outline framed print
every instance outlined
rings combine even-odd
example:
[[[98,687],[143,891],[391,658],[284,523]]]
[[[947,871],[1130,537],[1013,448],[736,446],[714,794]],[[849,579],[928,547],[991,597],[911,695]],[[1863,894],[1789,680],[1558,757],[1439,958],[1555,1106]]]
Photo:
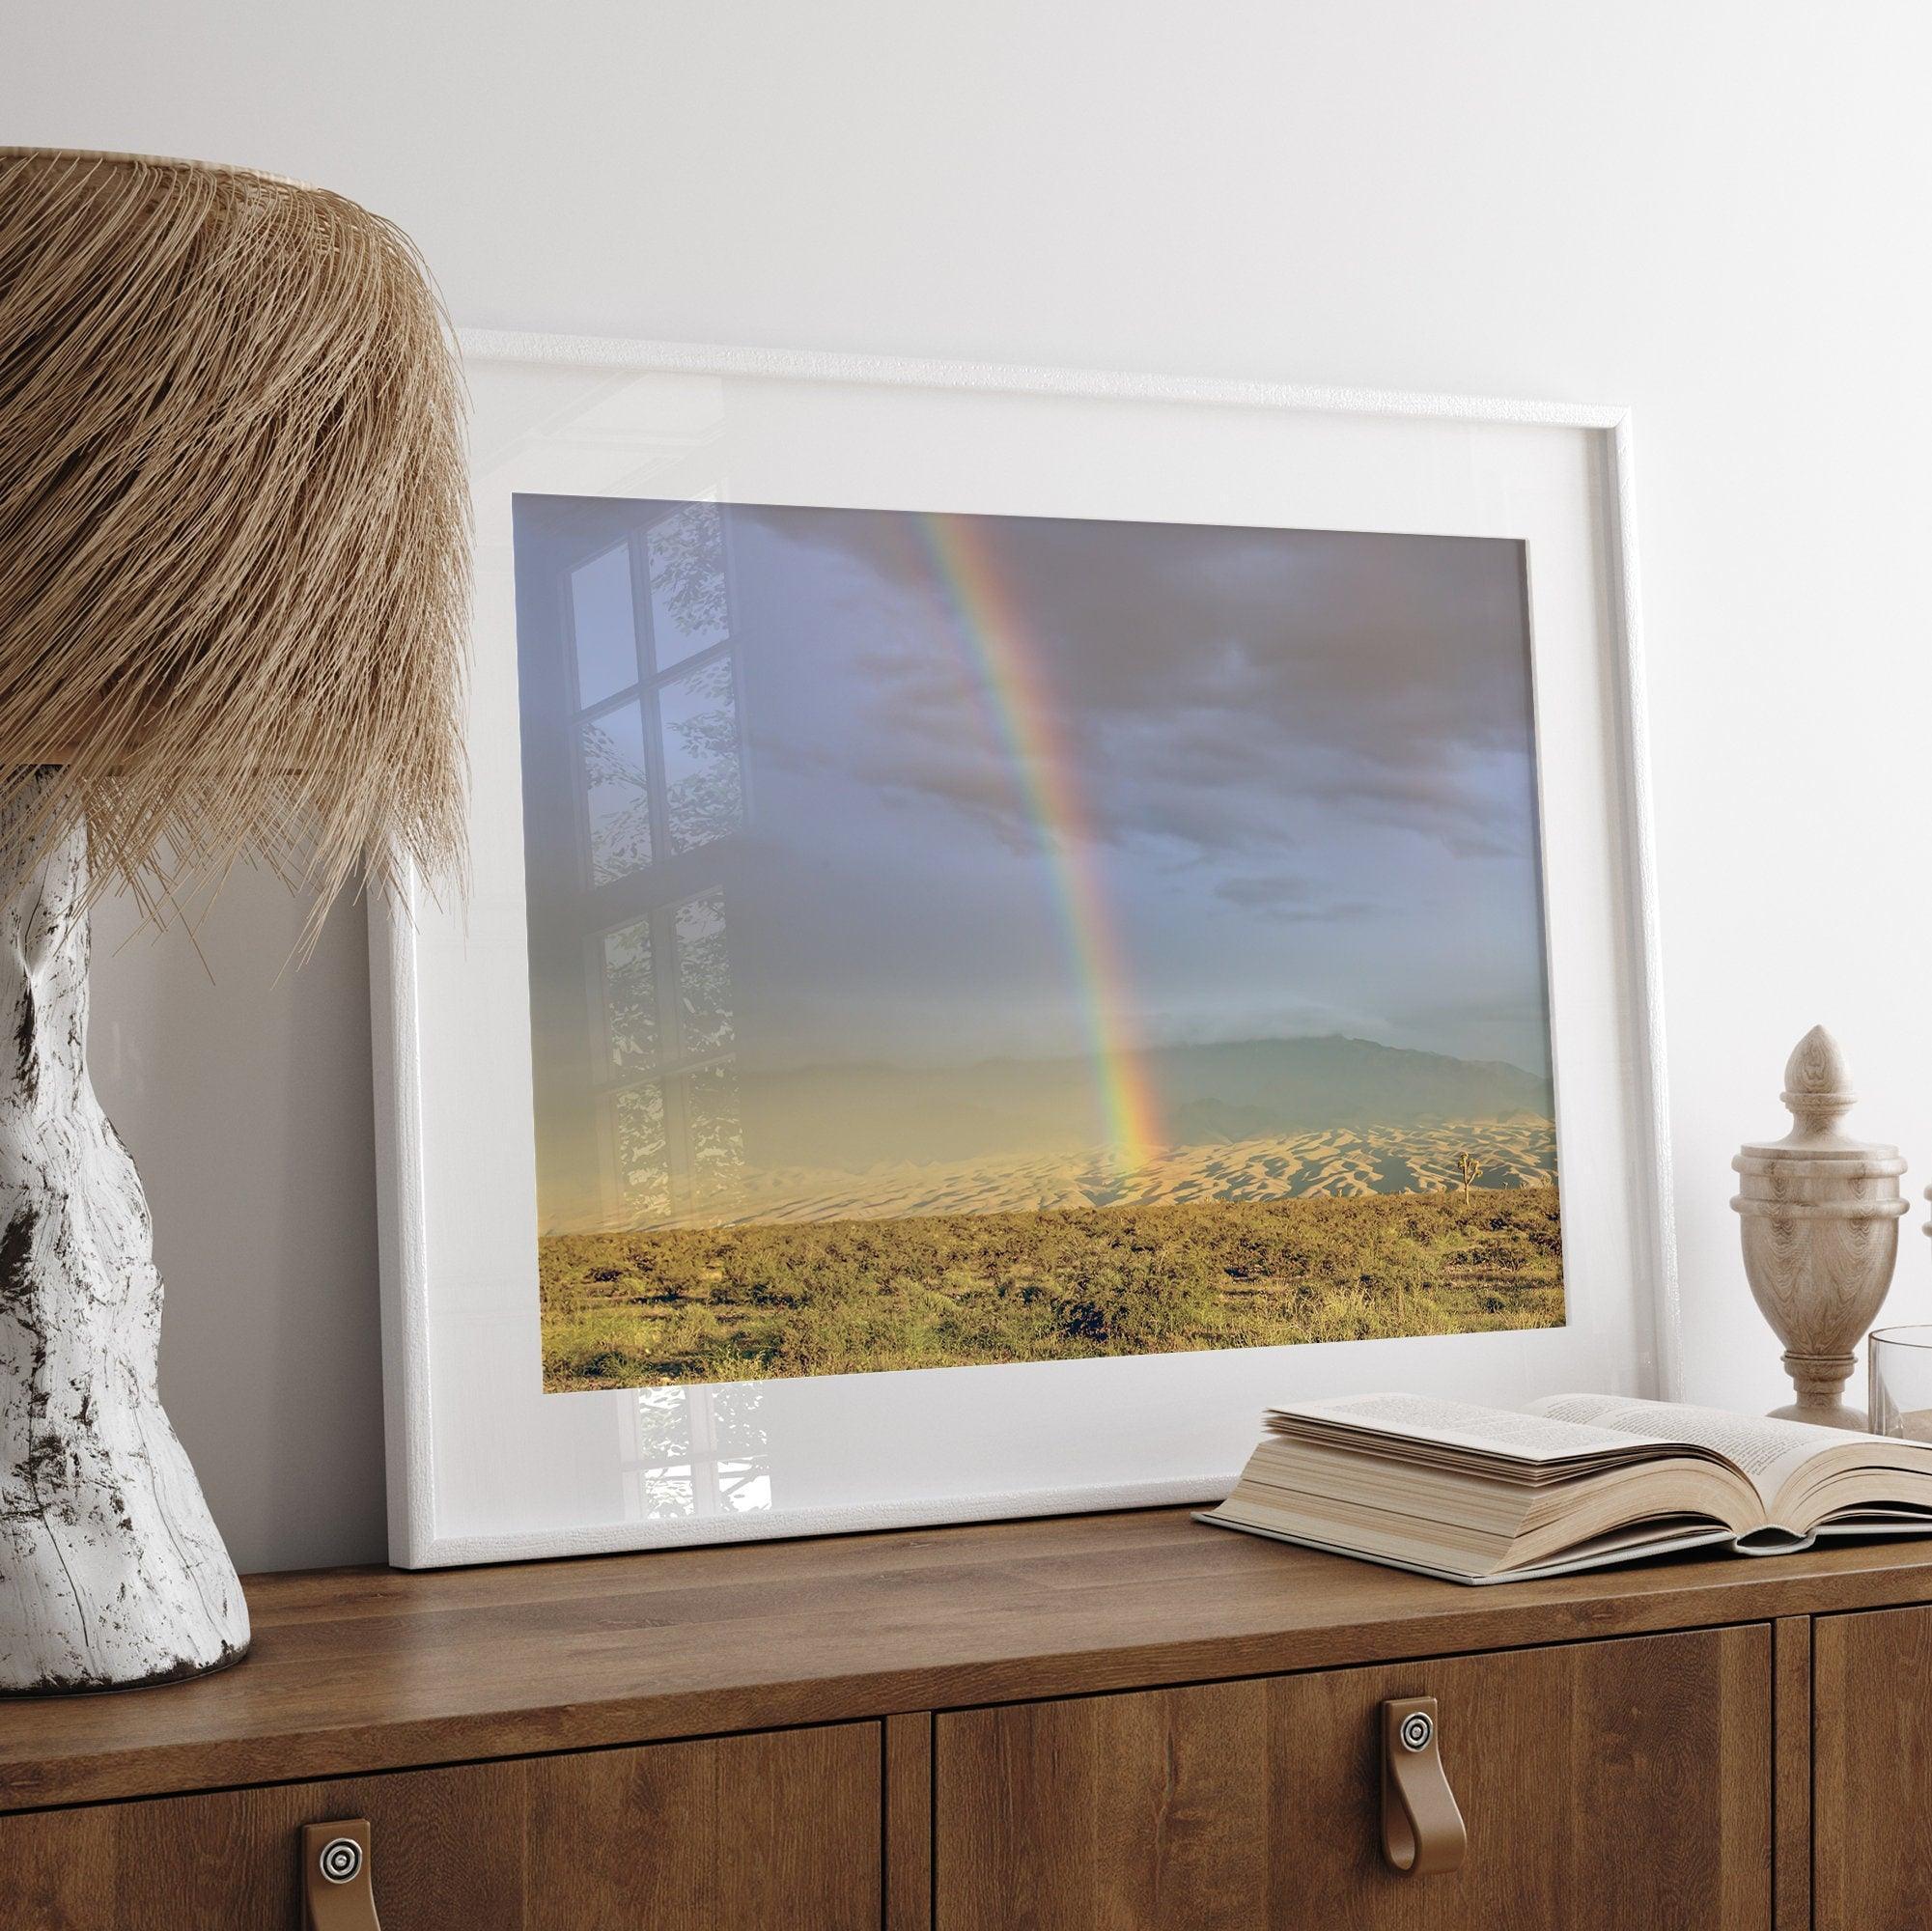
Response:
[[[472,895],[460,907],[412,892],[372,917],[393,1560],[412,1566],[1208,1498],[1233,1479],[1271,1402],[1391,1386],[1509,1404],[1563,1388],[1674,1393],[1675,1324],[1629,512],[1630,428],[1623,410],[564,339],[469,335],[478,595],[470,712]]]

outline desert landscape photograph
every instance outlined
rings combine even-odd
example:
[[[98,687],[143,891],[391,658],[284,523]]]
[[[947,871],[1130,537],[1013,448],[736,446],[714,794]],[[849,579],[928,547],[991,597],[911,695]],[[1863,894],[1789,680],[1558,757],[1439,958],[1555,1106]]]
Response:
[[[1549,1327],[1565,1318],[1522,546],[1470,539],[600,498],[520,497],[517,550],[544,1386],[557,1392]]]

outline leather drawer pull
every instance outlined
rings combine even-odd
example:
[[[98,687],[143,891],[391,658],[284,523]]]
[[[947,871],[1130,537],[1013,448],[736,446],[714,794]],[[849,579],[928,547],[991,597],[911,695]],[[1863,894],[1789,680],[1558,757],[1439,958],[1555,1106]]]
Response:
[[[303,1931],[379,1931],[370,1871],[371,1825],[365,1819],[304,1826],[301,1846],[305,1908]]]
[[[1396,1871],[1420,1876],[1452,1870],[1462,1865],[1467,1844],[1466,1826],[1439,1755],[1437,1700],[1431,1697],[1389,1700],[1382,1704],[1382,1845],[1385,1859]]]

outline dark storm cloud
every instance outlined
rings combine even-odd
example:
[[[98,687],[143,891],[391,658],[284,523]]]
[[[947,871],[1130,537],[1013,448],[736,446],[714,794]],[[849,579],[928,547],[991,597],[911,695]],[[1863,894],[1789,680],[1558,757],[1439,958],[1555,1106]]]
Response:
[[[1085,801],[1094,831],[1108,840],[1181,839],[1204,852],[1265,854],[1301,833],[1284,819],[1314,810],[1418,833],[1470,856],[1521,851],[1522,814],[1498,811],[1498,766],[1524,769],[1531,727],[1520,545],[1466,539],[1001,518],[983,519],[1009,599],[1034,628],[1033,651],[1059,726],[1090,778]],[[870,780],[946,800],[1018,843],[1029,835],[1024,799],[983,773],[996,724],[956,637],[952,656],[880,648],[866,654],[868,724],[854,751]],[[887,514],[739,511],[770,522],[771,533],[837,559],[853,595],[903,624],[957,629],[909,519]]]
[[[1081,708],[1098,714],[1239,711],[1372,761],[1394,765],[1425,743],[1491,747],[1514,742],[1524,692],[1521,553],[1517,545],[1462,539],[999,518],[994,543],[1023,607],[1050,612],[1057,641],[1079,658]]]

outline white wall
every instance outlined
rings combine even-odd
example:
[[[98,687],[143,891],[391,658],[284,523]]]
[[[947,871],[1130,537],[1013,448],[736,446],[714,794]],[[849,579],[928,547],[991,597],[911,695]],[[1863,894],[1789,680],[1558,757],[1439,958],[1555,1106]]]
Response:
[[[1776,1098],[1785,1050],[1817,1019],[1837,1027],[1869,1099],[1853,1123],[1903,1144],[1915,1191],[1932,1173],[1932,1049],[1923,971],[1932,918],[1910,866],[1923,835],[1932,388],[1925,380],[1932,10],[1794,0],[1282,0],[1187,7],[1150,0],[828,0],[807,5],[383,0],[70,0],[13,16],[0,82],[3,138],[245,161],[332,185],[401,220],[424,247],[466,323],[1631,402],[1637,414],[1688,1374],[1693,1395],[1758,1406],[1778,1396],[1776,1352],[1743,1287],[1727,1160],[1739,1140],[1783,1128]],[[301,976],[274,982],[296,922],[269,885],[244,881],[206,938],[216,985],[178,937],[104,957],[97,980],[99,1081],[149,1177],[171,1292],[163,1388],[243,1567],[378,1558],[383,1548],[362,917],[350,908]],[[1892,1319],[1932,1313],[1919,1213],[1909,1222]]]

